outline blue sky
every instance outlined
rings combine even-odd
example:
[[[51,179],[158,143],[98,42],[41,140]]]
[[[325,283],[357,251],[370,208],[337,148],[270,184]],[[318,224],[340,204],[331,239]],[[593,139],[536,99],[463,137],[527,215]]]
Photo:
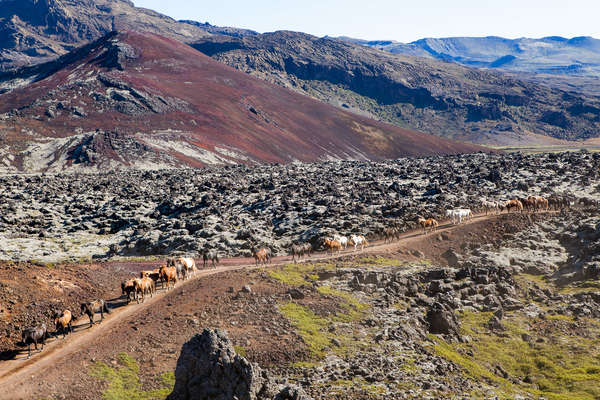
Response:
[[[177,19],[190,19],[222,26],[234,26],[264,32],[284,29],[305,32],[320,36],[328,35],[337,36],[342,35],[366,39],[391,39],[407,42],[426,37],[475,36],[495,35],[509,38],[555,36],[592,36],[600,39],[600,0],[413,0],[409,2],[401,0],[372,0],[368,1],[346,0],[323,0],[287,1],[245,0],[198,2],[187,0],[133,0],[137,6],[153,9]]]

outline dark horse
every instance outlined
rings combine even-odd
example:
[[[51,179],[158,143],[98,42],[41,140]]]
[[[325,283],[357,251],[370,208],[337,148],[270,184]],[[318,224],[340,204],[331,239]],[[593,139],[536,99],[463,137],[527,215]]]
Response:
[[[31,343],[34,343],[36,351],[38,342],[41,342],[42,346],[41,351],[44,349],[45,340],[48,336],[47,328],[45,324],[42,324],[41,326],[30,328],[23,330],[22,335],[22,342],[28,345],[28,360],[31,356],[31,348],[30,350]]]
[[[95,313],[100,312],[101,314],[101,323],[102,321],[104,312],[110,313],[110,311],[104,300],[96,300],[91,302],[81,303],[81,312],[87,314],[89,318],[90,322],[90,328],[94,323],[93,321]]]
[[[294,245],[291,246],[291,252],[293,259],[294,263],[296,263],[296,258],[301,261],[302,256],[307,256],[307,258],[311,254],[313,249],[311,244],[307,243],[304,244]]]
[[[216,269],[216,263],[217,265],[220,261],[219,259],[217,250],[213,249],[210,250],[205,250],[203,253],[203,266],[205,269],[208,262],[209,261],[213,262],[212,263],[212,267]]]

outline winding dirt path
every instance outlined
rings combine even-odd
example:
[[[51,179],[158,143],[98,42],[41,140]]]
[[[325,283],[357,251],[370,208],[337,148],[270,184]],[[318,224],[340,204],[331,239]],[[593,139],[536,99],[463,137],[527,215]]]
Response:
[[[87,317],[78,319],[74,325],[74,332],[65,339],[58,337],[48,340],[42,352],[32,352],[32,357],[28,360],[26,349],[20,352],[14,359],[0,362],[0,399],[15,399],[13,389],[29,380],[34,382],[38,377],[42,377],[45,370],[53,367],[56,362],[93,345],[96,339],[121,328],[120,323],[129,317],[141,313],[158,302],[163,301],[169,294],[187,286],[189,282],[208,276],[225,272],[239,270],[246,268],[251,269],[257,268],[251,258],[231,258],[222,260],[219,267],[212,269],[201,270],[189,280],[178,284],[175,290],[167,292],[162,290],[151,298],[146,298],[144,303],[119,306],[108,315],[105,314],[104,321],[89,328],[89,321]],[[326,261],[359,254],[379,254],[405,247],[410,247],[411,243],[422,241],[425,238],[478,222],[497,219],[499,215],[491,215],[479,214],[460,225],[453,225],[451,221],[446,221],[440,225],[437,231],[425,234],[420,229],[407,232],[401,235],[400,239],[388,244],[381,241],[373,242],[361,252],[354,252],[352,248],[333,255],[326,253],[316,253],[310,258],[310,262]],[[267,267],[277,267],[290,263],[293,259],[289,256],[273,257],[273,262]],[[108,302],[118,301],[114,299]],[[100,318],[96,315],[96,321]]]

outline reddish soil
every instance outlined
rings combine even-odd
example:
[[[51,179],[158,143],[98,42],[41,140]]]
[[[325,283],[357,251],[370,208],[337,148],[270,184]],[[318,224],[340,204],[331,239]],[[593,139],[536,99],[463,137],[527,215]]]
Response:
[[[96,130],[113,131],[115,126],[119,126],[119,135],[133,135],[137,132],[149,133],[169,129],[185,133],[170,138],[213,151],[215,146],[230,146],[240,150],[255,160],[266,162],[314,161],[333,155],[344,158],[357,158],[357,151],[374,160],[378,160],[410,155],[455,154],[490,150],[479,146],[456,142],[383,123],[347,112],[284,88],[266,82],[220,63],[185,44],[150,33],[122,32],[99,41],[86,50],[73,53],[48,77],[25,87],[0,96],[0,113],[19,108],[19,115],[6,124],[14,128],[14,140],[18,140],[21,129],[31,129],[42,135],[56,137],[70,136],[77,128],[87,132]],[[148,112],[142,116],[122,114],[109,106],[100,112],[89,88],[82,91],[77,82],[100,74],[107,74],[137,90],[170,99],[177,99],[189,105],[180,110],[161,113]],[[39,99],[60,100],[68,105],[73,98],[77,98],[77,104],[88,115],[84,118],[73,118],[70,112],[63,112],[54,118],[38,117],[45,114],[47,104]],[[105,66],[111,64],[116,56],[110,43],[113,39],[133,48],[138,58],[125,60],[123,70]],[[95,145],[104,151],[103,157],[121,161],[107,142]],[[173,155],[183,163],[192,166],[202,166],[200,161],[178,153]],[[107,88],[95,82],[95,89],[103,93]]]
[[[34,354],[30,360],[26,360],[26,354],[21,350],[14,359],[0,362],[0,398],[14,399],[38,397],[96,399],[106,387],[105,383],[89,375],[89,367],[97,361],[104,361],[111,365],[116,364],[116,355],[121,352],[128,353],[139,362],[144,389],[157,382],[159,373],[174,370],[181,346],[192,336],[205,328],[221,328],[226,330],[235,345],[243,346],[249,359],[264,366],[279,365],[306,359],[307,351],[301,339],[276,308],[278,302],[287,298],[288,287],[272,279],[259,270],[252,270],[248,260],[226,260],[219,268],[201,271],[197,277],[167,293],[160,293],[143,304],[118,307],[99,325],[87,328],[87,319],[77,321],[75,333],[65,339],[51,339],[43,352]],[[3,282],[13,287],[15,282],[31,282],[29,288],[17,294],[22,297],[28,291],[34,295],[36,308],[40,310],[57,299],[73,305],[83,298],[84,290],[90,290],[88,299],[94,297],[113,298],[120,294],[118,289],[120,279],[144,268],[150,263],[107,263],[97,265],[63,266],[48,270],[43,267],[14,267],[13,280],[7,279],[10,272],[3,272]],[[480,216],[462,225],[445,224],[436,232],[424,236],[419,232],[408,232],[397,242],[389,244],[376,243],[357,256],[362,258],[365,253],[408,260],[429,259],[435,262],[443,262],[441,254],[450,248],[460,247],[464,243],[482,244],[498,242],[504,234],[516,231],[527,223],[528,216],[516,215]],[[37,284],[32,276],[50,274],[54,279],[73,280],[83,291],[74,295],[58,296],[54,288]],[[336,311],[339,306],[333,299],[310,291],[303,301],[325,311]],[[274,266],[290,262],[288,257],[274,259]],[[251,285],[252,293],[238,293],[244,285]],[[331,260],[331,256],[320,254],[314,258]],[[341,257],[354,257],[348,252]],[[413,255],[417,249],[423,254]]]

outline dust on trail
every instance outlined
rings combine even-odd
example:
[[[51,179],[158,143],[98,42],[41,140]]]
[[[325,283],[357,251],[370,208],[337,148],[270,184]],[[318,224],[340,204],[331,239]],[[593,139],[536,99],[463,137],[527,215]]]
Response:
[[[32,358],[27,360],[27,350],[20,351],[14,359],[0,362],[0,399],[16,399],[18,395],[14,392],[16,388],[28,380],[32,383],[42,375],[45,369],[50,368],[58,361],[92,345],[95,339],[111,334],[114,330],[120,328],[119,324],[129,317],[142,312],[158,302],[168,298],[173,291],[166,291],[157,292],[152,298],[147,297],[144,303],[114,308],[110,314],[105,314],[104,321],[89,328],[89,320],[87,316],[80,318],[73,324],[75,332],[63,340],[60,336],[48,341],[42,352],[32,352]],[[402,234],[398,240],[387,244],[382,241],[374,242],[362,252],[349,249],[332,255],[327,253],[319,253],[310,258],[310,262],[328,261],[357,254],[379,254],[395,250],[402,247],[409,247],[411,243],[421,241],[426,238],[447,231],[455,230],[474,223],[497,219],[501,214],[488,215],[479,214],[460,225],[453,225],[450,220],[440,225],[436,231],[424,234],[420,228]],[[222,266],[212,269],[199,270],[194,277],[179,284],[177,288],[185,287],[192,281],[220,273],[245,269],[262,268],[256,265],[251,258],[231,258],[222,260]],[[273,257],[273,262],[266,267],[278,267],[292,262],[291,256]],[[95,322],[100,318],[96,314]]]

